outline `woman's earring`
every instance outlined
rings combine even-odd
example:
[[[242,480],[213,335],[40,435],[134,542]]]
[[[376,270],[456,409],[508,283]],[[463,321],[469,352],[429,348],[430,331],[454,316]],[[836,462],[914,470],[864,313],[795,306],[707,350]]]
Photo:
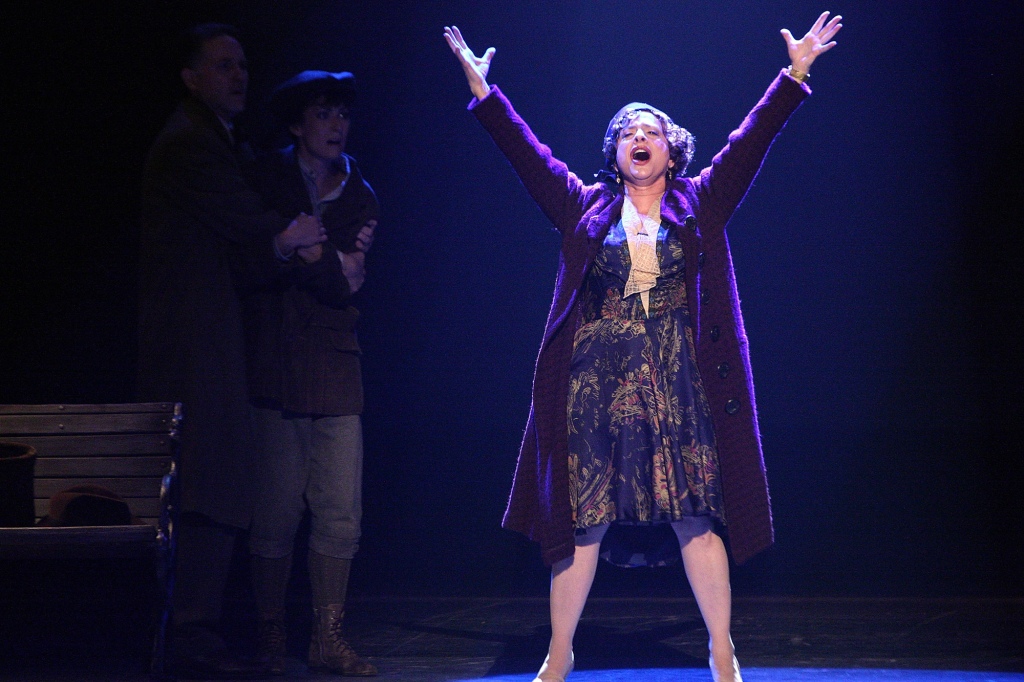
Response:
[[[619,174],[618,170],[616,170],[615,175],[615,180],[616,184],[621,184],[621,177]]]
[[[667,169],[666,174],[666,179],[670,181],[674,179],[674,173],[672,168],[671,167]]]

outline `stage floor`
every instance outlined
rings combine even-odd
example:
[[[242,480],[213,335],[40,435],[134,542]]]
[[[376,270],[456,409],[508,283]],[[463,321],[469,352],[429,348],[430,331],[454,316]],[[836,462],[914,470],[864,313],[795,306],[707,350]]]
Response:
[[[876,599],[736,598],[733,633],[746,682],[809,682],[821,680],[848,680],[852,682],[1005,682],[1024,679],[1024,599]],[[530,682],[545,653],[549,636],[545,599],[354,598],[349,605],[347,628],[352,645],[380,668],[382,681],[416,682],[486,679],[490,682]],[[711,681],[706,661],[706,635],[693,599],[593,599],[589,602],[578,631],[575,650],[577,665],[570,682],[672,682]],[[0,679],[30,682],[139,681],[147,679],[138,661],[122,651],[111,657],[96,642],[74,655],[72,650],[87,645],[81,642],[51,655],[19,655],[8,647],[0,659]],[[331,676],[310,675],[302,662],[308,633],[297,616],[286,679],[335,679]],[[242,618],[236,625],[238,642],[247,641],[251,624]]]

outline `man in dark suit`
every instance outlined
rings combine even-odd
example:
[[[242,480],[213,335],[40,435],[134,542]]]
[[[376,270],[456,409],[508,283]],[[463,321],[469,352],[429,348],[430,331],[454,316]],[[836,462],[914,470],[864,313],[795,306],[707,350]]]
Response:
[[[244,110],[248,78],[246,57],[232,26],[209,24],[192,28],[183,38],[180,75],[188,93],[153,143],[144,169],[140,245],[139,387],[141,399],[182,401],[184,409],[180,471],[181,496],[173,644],[178,674],[187,677],[233,677],[258,675],[266,669],[232,656],[216,631],[235,538],[250,522],[253,509],[252,473],[255,461],[246,389],[244,335],[238,290],[245,278],[274,277],[282,271],[340,271],[340,263],[315,258],[326,234],[318,218],[300,214],[291,220],[270,209],[246,183],[240,166],[248,156],[233,127],[234,118]]]
[[[344,153],[355,95],[354,76],[346,72],[305,71],[277,87],[270,101],[277,121],[291,136],[295,144],[258,160],[253,170],[253,183],[273,207],[284,213],[308,212],[321,218],[331,240],[322,246],[323,258],[341,262],[343,277],[298,279],[295,272],[282,273],[275,283],[246,299],[250,388],[260,454],[258,502],[250,537],[253,583],[260,621],[260,654],[274,672],[283,672],[285,648],[285,597],[296,533],[307,507],[312,513],[308,560],[313,606],[313,625],[308,657],[310,667],[348,675],[377,675],[375,667],[355,653],[341,633],[350,566],[359,546],[361,514],[362,442],[361,417],[363,397],[356,324],[359,314],[350,299],[364,283],[364,252],[369,248],[378,216],[377,200],[352,157]]]

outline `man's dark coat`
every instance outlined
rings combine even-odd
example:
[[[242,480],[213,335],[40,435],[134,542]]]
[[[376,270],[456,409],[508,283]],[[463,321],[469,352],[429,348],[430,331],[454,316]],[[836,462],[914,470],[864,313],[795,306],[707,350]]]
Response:
[[[260,197],[246,183],[239,164],[246,154],[233,142],[226,128],[209,108],[188,97],[170,117],[149,151],[143,177],[140,253],[139,399],[181,401],[184,406],[181,467],[182,511],[202,513],[216,522],[247,528],[252,510],[252,475],[255,450],[249,424],[243,332],[236,268],[243,262],[248,277],[258,272],[272,278],[283,266],[273,251],[273,237],[288,226],[290,219],[268,209]]]

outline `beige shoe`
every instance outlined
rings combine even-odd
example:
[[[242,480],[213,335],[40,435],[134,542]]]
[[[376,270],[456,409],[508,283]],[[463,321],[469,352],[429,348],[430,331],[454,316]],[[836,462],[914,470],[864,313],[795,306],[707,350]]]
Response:
[[[709,666],[711,670],[713,682],[743,682],[737,658],[733,655],[732,664],[733,671],[731,677],[721,677],[716,668],[713,655],[709,657]]]
[[[549,656],[546,657],[538,673],[532,682],[565,682],[566,677],[571,673],[574,668],[574,654],[570,651],[570,658],[568,667],[560,676],[553,671],[549,670]]]

